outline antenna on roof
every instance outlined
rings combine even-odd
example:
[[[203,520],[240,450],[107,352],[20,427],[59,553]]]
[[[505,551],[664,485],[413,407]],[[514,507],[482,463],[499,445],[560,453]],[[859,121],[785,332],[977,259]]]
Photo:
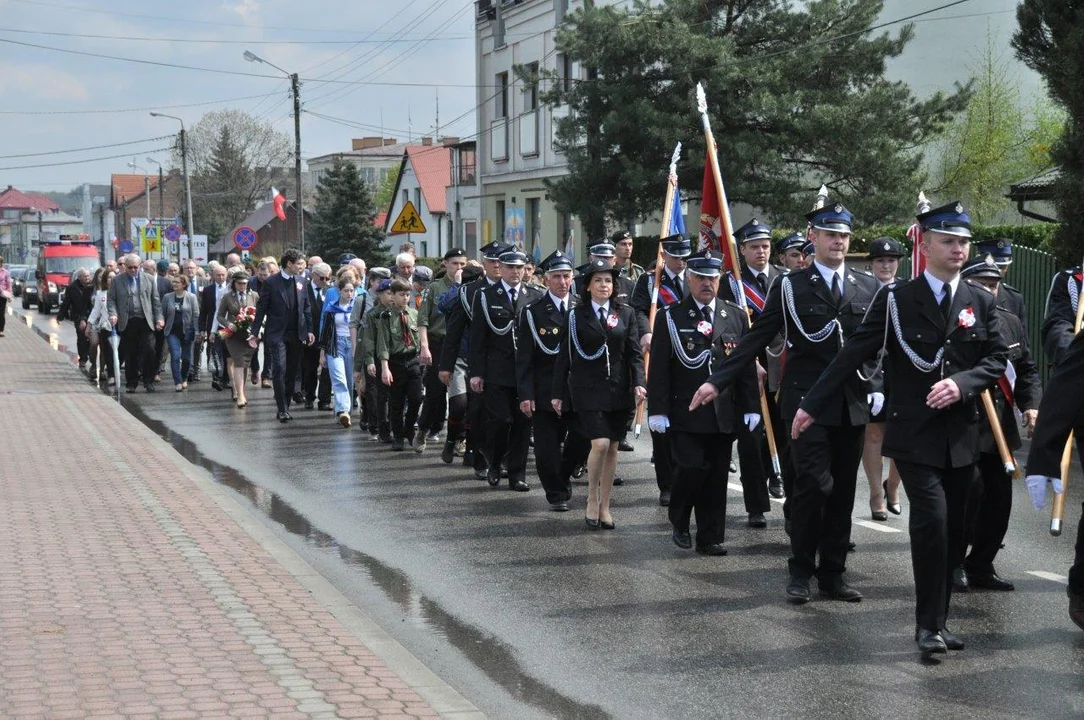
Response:
[[[436,105],[435,134],[435,138],[439,143],[440,137],[439,105],[439,88],[435,88],[436,101]]]

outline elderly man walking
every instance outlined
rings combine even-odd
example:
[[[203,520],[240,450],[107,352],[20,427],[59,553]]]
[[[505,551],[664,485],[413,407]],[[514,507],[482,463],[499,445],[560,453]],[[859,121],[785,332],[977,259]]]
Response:
[[[154,354],[154,331],[164,327],[160,296],[155,283],[150,277],[140,272],[140,258],[133,254],[124,257],[124,275],[116,278],[110,287],[107,297],[107,308],[110,322],[122,336],[126,350],[126,384],[129,392],[135,391],[138,386],[141,372],[146,392],[155,392],[154,377],[157,367]]]

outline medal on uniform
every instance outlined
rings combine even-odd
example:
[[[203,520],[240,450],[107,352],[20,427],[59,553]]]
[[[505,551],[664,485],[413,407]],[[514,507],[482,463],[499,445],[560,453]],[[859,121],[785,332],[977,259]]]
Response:
[[[976,321],[973,309],[969,306],[960,311],[958,318],[957,326],[961,328],[969,328],[973,326]]]
[[[543,327],[539,331],[540,334],[543,335],[547,334],[547,329]]]
[[[706,337],[711,335],[712,329],[712,325],[702,319],[696,326],[697,331],[698,331]]]
[[[694,344],[691,340],[686,344],[687,350],[692,351],[694,348]]]
[[[618,315],[612,314],[608,316],[606,323],[607,328],[612,329],[616,327],[618,323],[619,319]]]

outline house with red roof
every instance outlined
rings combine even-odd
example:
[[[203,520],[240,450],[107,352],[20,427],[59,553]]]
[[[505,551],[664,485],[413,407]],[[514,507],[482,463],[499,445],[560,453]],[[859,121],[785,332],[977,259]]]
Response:
[[[450,138],[443,142],[434,144],[431,138],[423,138],[420,145],[408,145],[403,152],[398,180],[388,208],[384,226],[385,232],[392,232],[396,222],[408,202],[412,204],[424,227],[424,232],[413,232],[390,237],[388,243],[393,248],[408,240],[414,244],[420,257],[441,257],[453,244],[453,233],[448,218],[446,189],[450,183],[451,175],[452,146],[457,140]]]
[[[177,219],[182,227],[185,209],[184,187],[183,178],[179,170],[174,169],[165,174],[159,187],[159,176],[155,174],[126,174],[116,173],[111,176],[111,208],[114,212],[116,226],[113,233],[118,240],[130,239],[134,236],[132,220],[146,218],[150,209],[150,218]]]
[[[0,194],[0,253],[8,264],[32,263],[36,257],[36,249],[42,241],[59,239],[60,235],[77,234],[83,231],[82,219],[64,212],[58,204],[46,196],[38,193],[25,193],[9,185]]]

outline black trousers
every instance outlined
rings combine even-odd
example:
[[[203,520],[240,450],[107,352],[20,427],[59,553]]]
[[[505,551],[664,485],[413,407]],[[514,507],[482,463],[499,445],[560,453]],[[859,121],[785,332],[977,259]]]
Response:
[[[559,416],[554,411],[538,408],[532,417],[535,463],[537,472],[549,503],[567,502],[572,496],[571,475],[578,465],[584,462],[590,450],[590,443],[575,431],[571,413],[564,413]]]
[[[671,492],[672,488],[674,470],[670,439],[667,437],[667,433],[657,433],[651,430],[651,435],[655,474],[658,488],[660,492]]]
[[[965,548],[970,545],[971,549],[963,563],[969,573],[986,574],[993,572],[993,563],[1007,532],[1012,506],[1012,478],[1005,471],[999,455],[995,453],[981,453],[978,462],[968,497],[965,514]]]
[[[419,413],[422,399],[422,378],[421,365],[416,357],[406,361],[397,361],[393,358],[389,362],[389,368],[394,379],[390,387],[388,400],[391,432],[394,438],[398,440],[409,439],[408,434],[412,432]]]
[[[390,434],[390,428],[388,406],[390,388],[382,383],[379,377],[366,375],[366,391],[365,400],[367,424],[366,428],[371,433],[379,433]]]
[[[161,330],[154,330],[154,347],[155,357],[154,374],[158,375],[160,370],[163,366],[165,346],[165,333]]]
[[[669,520],[676,530],[688,531],[693,511],[696,518],[696,545],[701,546],[724,542],[728,476],[734,436],[720,433],[699,434],[671,430],[667,434],[675,464],[671,500],[668,509]]]
[[[80,329],[80,321],[76,320],[74,323],[76,333],[77,345],[77,352],[80,366],[88,361],[93,362],[93,358],[90,357],[90,340],[85,331],[85,326]],[[3,314],[3,309],[0,307],[0,314]]]
[[[107,376],[111,379],[115,376],[116,369],[114,368],[112,346],[110,343],[111,332],[107,330],[98,330],[98,352],[101,359],[99,366],[99,370],[105,370]]]
[[[531,422],[519,409],[516,388],[498,385],[492,382],[486,382],[482,395],[486,417],[485,434],[485,453],[492,470],[496,471],[503,462],[507,469],[510,483],[526,479],[526,467],[529,444]]]
[[[437,365],[442,352],[444,336],[430,336],[429,345],[434,362],[425,368],[423,379],[424,391],[424,402],[418,424],[420,429],[430,432],[438,432],[443,428],[445,417],[447,413],[447,388],[440,380]]]
[[[791,443],[793,461],[796,470],[791,509],[792,530],[791,534],[792,556],[788,562],[791,577],[807,581],[815,574],[821,583],[833,584],[839,581],[845,569],[849,541],[858,467],[861,459],[864,426],[827,426],[815,423]]]
[[[0,297],[0,332],[4,331],[6,327],[6,311],[8,300],[4,297]]]
[[[205,345],[205,341],[197,339],[193,345],[193,354],[192,363],[188,379],[191,381],[199,376],[203,359]]]
[[[126,384],[129,390],[136,388],[139,384],[141,373],[145,384],[151,384],[157,369],[154,353],[154,333],[144,318],[129,318],[122,335],[125,343],[125,358]]]
[[[905,489],[910,507],[909,527],[913,570],[916,589],[916,622],[922,629],[939,630],[945,627],[952,587],[951,577],[953,570],[962,562],[964,546],[964,516],[974,469],[973,465],[956,468],[944,469],[896,459],[896,466]]]
[[[310,346],[304,346],[302,350],[301,379],[302,390],[306,402],[310,403],[316,401],[321,405],[330,405],[332,396],[330,375],[327,366],[321,369],[319,365],[320,349],[316,343]]]
[[[1070,569],[1068,579],[1069,590],[1075,594],[1079,595],[1084,594],[1084,503],[1082,503],[1082,521],[1078,523],[1078,529],[1075,548],[1074,562]]]
[[[289,410],[293,395],[296,390],[296,382],[302,349],[302,344],[297,337],[297,328],[292,330],[288,328],[283,339],[277,342],[265,342],[265,351],[270,351],[271,376],[274,395],[277,408],[279,412],[284,412]]]
[[[740,471],[740,479],[743,490],[743,496],[746,513],[770,513],[770,504],[767,483],[769,475],[766,470],[770,465],[764,466],[767,443],[763,422],[759,424],[753,431],[749,431],[745,423],[741,422],[736,434]]]
[[[468,390],[467,430],[466,443],[467,449],[473,451],[473,464],[476,471],[484,472],[489,466],[489,460],[486,454],[485,436],[486,432],[486,412],[483,398],[483,394]]]

